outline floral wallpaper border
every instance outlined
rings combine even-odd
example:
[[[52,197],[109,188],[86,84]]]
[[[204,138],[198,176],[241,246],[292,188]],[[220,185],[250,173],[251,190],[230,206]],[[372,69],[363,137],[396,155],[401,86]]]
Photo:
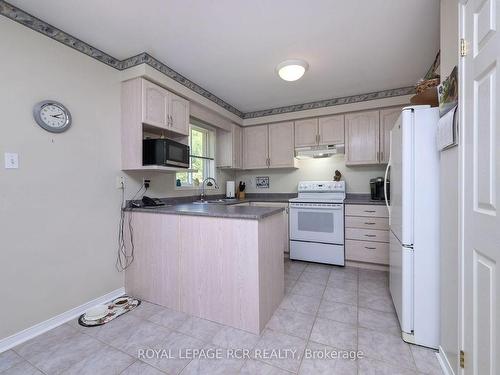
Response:
[[[329,99],[306,103],[244,113],[169,67],[146,52],[131,57],[123,60],[119,60],[108,54],[82,41],[12,5],[5,1],[0,0],[0,14],[49,37],[118,70],[124,70],[145,63],[196,93],[210,100],[225,109],[243,119],[247,119],[305,110],[366,101],[416,93],[413,86],[380,91],[364,94]]]

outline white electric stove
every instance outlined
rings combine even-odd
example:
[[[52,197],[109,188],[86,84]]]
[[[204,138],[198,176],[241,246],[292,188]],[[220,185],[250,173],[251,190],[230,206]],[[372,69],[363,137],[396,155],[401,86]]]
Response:
[[[298,186],[298,197],[289,200],[290,253],[290,259],[307,261],[344,266],[345,262],[344,245],[344,215],[345,181],[301,181]]]

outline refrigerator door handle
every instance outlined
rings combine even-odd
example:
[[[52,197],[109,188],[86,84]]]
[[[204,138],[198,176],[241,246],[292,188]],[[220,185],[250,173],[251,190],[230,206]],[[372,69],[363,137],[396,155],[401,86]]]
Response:
[[[390,167],[390,159],[389,161],[386,168],[384,180],[384,195],[385,203],[387,207],[389,214],[389,227],[391,224],[391,211],[389,203],[387,197],[387,188],[388,174]]]

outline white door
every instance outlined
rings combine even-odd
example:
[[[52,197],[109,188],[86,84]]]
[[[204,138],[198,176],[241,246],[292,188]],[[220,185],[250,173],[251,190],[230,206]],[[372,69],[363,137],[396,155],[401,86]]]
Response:
[[[461,61],[462,100],[461,105],[461,125],[463,137],[461,144],[463,206],[462,210],[463,252],[463,337],[462,347],[465,353],[464,374],[491,375],[500,373],[500,276],[497,269],[500,258],[500,188],[499,184],[500,172],[500,72],[500,40],[497,29],[500,25],[500,0],[469,0],[462,8],[462,18],[461,30],[467,44],[467,54]]]
[[[403,170],[403,162],[402,158],[403,152],[402,122],[400,118],[391,132],[392,139],[390,161],[391,159],[390,182],[390,229],[401,243],[402,240],[403,222]]]

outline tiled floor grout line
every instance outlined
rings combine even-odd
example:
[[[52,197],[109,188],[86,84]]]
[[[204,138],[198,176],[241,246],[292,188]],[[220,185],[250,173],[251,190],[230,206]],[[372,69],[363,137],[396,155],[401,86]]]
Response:
[[[302,361],[303,357],[303,355],[299,365],[298,370],[295,372],[290,371],[277,366],[274,366],[266,362],[257,360],[258,361],[266,364],[278,369],[286,371],[292,374],[298,374]],[[267,327],[268,322],[266,325],[265,329],[267,329],[278,333],[287,335],[304,340],[304,338],[303,337],[299,337],[292,334],[280,332]],[[293,286],[288,294],[290,294],[293,289],[293,288],[297,283],[307,267],[307,264],[302,270],[295,281]],[[308,340],[306,340],[306,348],[307,346]],[[313,321],[313,325],[311,328],[311,332],[314,325]],[[286,259],[285,257],[285,263],[286,261],[287,257]],[[309,335],[309,337],[311,333],[310,331]],[[290,261],[289,258],[288,261]],[[285,295],[286,297],[286,292]]]
[[[135,359],[135,361],[129,366],[127,368],[129,367],[136,362],[140,361],[138,362],[144,363],[158,370],[163,373],[167,373],[166,372],[149,363],[143,361],[138,358],[135,357],[121,349],[109,343],[108,343],[97,337],[93,336],[85,331],[79,330],[75,328],[77,331],[90,337],[98,341],[102,344],[120,352]],[[156,323],[151,322],[144,318],[134,315],[133,316],[143,321],[147,321],[147,322],[155,324]],[[161,326],[165,329],[167,327]],[[91,329],[92,327],[88,328]],[[122,372],[125,371],[124,369]],[[67,324],[69,323],[64,323]]]
[[[119,374],[123,374],[126,370],[136,363],[139,362],[141,362],[137,359],[134,361],[128,366],[119,373]]]
[[[317,307],[314,314],[310,314],[302,311],[297,311],[293,305],[288,309],[283,309],[293,312],[312,316],[312,323],[306,338],[295,335],[284,330],[277,330],[270,328],[266,325],[264,329],[304,340],[305,349],[300,358],[296,372],[281,367],[274,363],[269,363],[253,357],[239,361],[236,373],[240,373],[248,362],[252,361],[256,361],[291,374],[296,374],[300,372],[304,363],[305,351],[311,343],[329,347],[331,345],[311,340],[313,330],[319,318],[348,325],[351,325],[340,320],[332,319],[328,317],[319,316],[320,307],[325,300],[326,290],[329,287],[336,287],[333,279],[331,284],[329,284],[331,278],[334,273],[335,267],[330,267],[326,281],[326,285],[319,285],[319,283],[311,283],[323,288]],[[210,346],[219,347],[226,350],[226,347],[215,344],[213,340],[217,334],[212,335],[210,339],[203,339],[192,334],[193,330],[188,329],[188,333],[177,330],[191,317],[200,319],[220,325],[218,332],[225,327],[230,327],[223,324],[185,313],[186,317],[176,328],[171,328],[148,320],[153,316],[162,312],[162,310],[149,314],[149,310],[145,310],[144,315],[140,314],[131,314],[138,322],[148,323],[169,330],[167,336],[174,332],[197,340],[203,343],[203,347]],[[361,329],[374,332],[381,334],[385,334],[397,337],[402,340],[401,336],[397,335],[393,331],[386,332],[381,329],[385,326],[364,327],[360,326],[360,290],[362,278],[364,284],[368,284],[378,282],[378,276],[372,279],[370,275],[361,275],[362,269],[351,267],[356,269],[356,349],[360,350],[359,341],[359,333]],[[68,331],[68,336],[64,339],[72,339],[81,333],[101,343],[105,347],[118,351],[134,360],[122,370],[121,369],[120,374],[124,373],[132,366],[138,362],[150,366],[162,373],[171,374],[155,365],[144,361],[111,344],[106,342],[90,333],[91,331],[83,330],[79,327],[75,327],[69,322],[63,323],[75,331],[74,334]],[[411,363],[410,364],[413,368],[402,365],[398,365],[392,362],[387,362],[385,357],[377,357],[376,353],[369,353],[376,356],[364,354],[363,358],[375,361],[395,369],[400,368],[420,374],[411,344],[404,343],[410,352]],[[299,296],[306,297],[302,294],[296,294],[292,292],[302,276],[306,272],[315,272],[315,270],[308,269],[309,263],[304,262],[305,266],[298,272],[292,273],[298,276],[289,289],[285,296]],[[43,374],[49,375],[17,351],[15,348],[10,349],[21,358],[26,363],[32,366]],[[395,311],[390,312],[386,311],[373,309],[370,307],[363,307],[363,309],[380,314],[395,315]],[[248,348],[252,353],[262,338],[260,333],[254,343]],[[185,369],[196,359],[189,359],[187,363],[177,371],[181,375]],[[84,357],[80,358],[76,363],[79,363],[85,359],[94,356],[97,350]],[[356,359],[356,374],[360,374],[360,367],[361,361]],[[332,301],[336,304],[347,305],[352,305],[348,303]],[[169,309],[162,306],[152,304],[164,309]],[[238,329],[233,327],[236,331],[248,332]],[[285,264],[290,261],[285,258]],[[335,347],[338,351],[343,349]],[[1,371],[1,375],[6,371]]]

